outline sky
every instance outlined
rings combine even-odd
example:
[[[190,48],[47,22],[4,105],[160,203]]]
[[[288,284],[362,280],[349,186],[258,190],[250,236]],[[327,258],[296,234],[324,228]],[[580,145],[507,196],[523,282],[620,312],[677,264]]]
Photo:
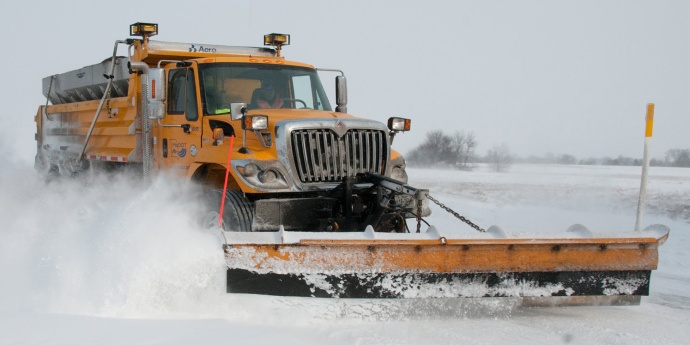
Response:
[[[151,1],[108,5],[96,2],[71,0],[30,2],[10,0],[0,17],[4,43],[0,48],[5,78],[0,87],[0,100],[6,109],[0,115],[6,132],[0,141],[11,156],[32,163],[35,149],[33,118],[39,105],[46,103],[41,90],[41,78],[100,62],[111,55],[115,40],[128,38],[129,25],[137,21],[158,23],[160,33],[155,39],[165,41],[250,46],[261,46],[263,34],[274,32],[291,34],[291,44],[282,51],[288,59],[309,63],[317,67],[342,69],[349,80],[349,114],[385,121],[392,116],[412,118],[412,131],[396,138],[394,148],[405,153],[423,142],[428,131],[473,132],[478,140],[477,153],[484,155],[489,148],[505,143],[516,156],[570,154],[579,158],[628,156],[643,157],[646,103],[656,103],[654,135],[651,144],[652,157],[662,158],[669,148],[690,148],[686,133],[690,125],[690,3],[685,1],[393,1],[249,1]],[[326,75],[325,85],[333,85],[332,75]]]

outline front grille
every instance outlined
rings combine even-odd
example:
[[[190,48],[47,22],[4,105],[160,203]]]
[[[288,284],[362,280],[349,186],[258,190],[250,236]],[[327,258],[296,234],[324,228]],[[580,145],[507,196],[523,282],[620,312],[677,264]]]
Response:
[[[345,176],[354,176],[358,173],[370,172],[380,174],[384,174],[388,152],[385,131],[362,129],[350,129],[340,138],[333,132],[327,129],[302,129],[291,131],[292,149],[295,167],[301,182],[340,182]]]

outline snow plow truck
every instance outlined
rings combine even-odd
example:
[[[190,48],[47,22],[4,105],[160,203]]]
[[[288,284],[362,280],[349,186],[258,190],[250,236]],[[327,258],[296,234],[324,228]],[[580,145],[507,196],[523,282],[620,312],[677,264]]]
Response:
[[[149,39],[158,33],[157,23],[137,23],[130,25],[130,38],[116,41],[112,56],[97,64],[44,78],[42,86],[46,102],[35,114],[37,151],[35,168],[48,177],[76,175],[89,169],[106,171],[125,169],[141,174],[143,182],[158,172],[170,172],[204,186],[202,224],[222,232],[227,266],[227,292],[289,296],[355,298],[513,297],[567,304],[634,304],[649,293],[651,271],[657,268],[659,246],[667,239],[669,229],[659,224],[640,231],[597,234],[580,225],[550,235],[516,236],[493,226],[485,230],[455,212],[471,229],[438,229],[424,221],[430,214],[430,202],[441,204],[425,190],[409,186],[404,158],[391,147],[395,135],[410,129],[411,120],[392,116],[387,124],[347,114],[347,83],[343,71],[319,68],[286,59],[281,50],[291,42],[288,34],[268,34],[261,48],[157,41]],[[327,72],[335,77],[335,109],[331,105],[319,76]],[[126,47],[127,56],[118,56],[118,47]]]

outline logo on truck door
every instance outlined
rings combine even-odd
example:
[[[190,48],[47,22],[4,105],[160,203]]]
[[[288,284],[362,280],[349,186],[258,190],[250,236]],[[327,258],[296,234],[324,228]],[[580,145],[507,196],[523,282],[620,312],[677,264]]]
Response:
[[[178,140],[172,139],[170,140],[172,149],[171,152],[173,156],[177,156],[181,158],[185,157],[187,153],[187,143],[176,141]]]

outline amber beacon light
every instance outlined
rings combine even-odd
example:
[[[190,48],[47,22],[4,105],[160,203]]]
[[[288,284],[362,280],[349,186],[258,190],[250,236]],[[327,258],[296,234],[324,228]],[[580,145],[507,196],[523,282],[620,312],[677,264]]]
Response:
[[[138,22],[130,25],[130,36],[136,36],[147,37],[154,36],[158,34],[158,24],[154,23],[144,23]]]
[[[274,46],[277,51],[277,56],[281,57],[280,56],[281,50],[283,45],[290,45],[290,35],[286,34],[270,33],[272,34],[264,35],[264,46]]]

